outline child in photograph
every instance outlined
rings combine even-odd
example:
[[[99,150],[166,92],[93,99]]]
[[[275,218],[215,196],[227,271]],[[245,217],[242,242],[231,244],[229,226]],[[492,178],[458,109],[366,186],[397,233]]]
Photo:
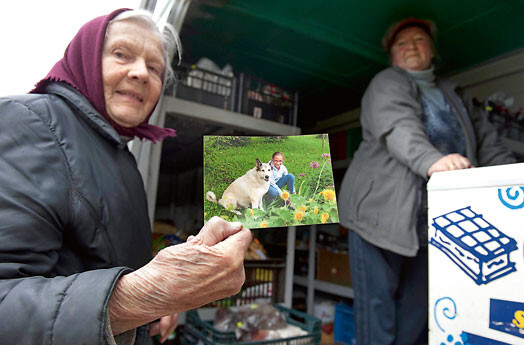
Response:
[[[283,192],[281,188],[285,186],[287,187],[287,191],[291,194],[296,194],[294,185],[295,179],[294,175],[289,173],[287,169],[284,165],[284,157],[282,153],[277,151],[273,153],[272,158],[272,174],[270,174],[270,186],[267,194],[270,200],[272,200],[277,197],[281,197]],[[290,209],[294,209],[289,200],[290,199],[286,199],[286,203]]]

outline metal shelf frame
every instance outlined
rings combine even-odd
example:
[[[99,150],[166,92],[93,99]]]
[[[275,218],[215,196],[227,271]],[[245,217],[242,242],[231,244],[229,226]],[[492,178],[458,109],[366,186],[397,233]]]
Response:
[[[303,286],[307,288],[306,306],[307,314],[313,315],[313,312],[315,291],[320,291],[339,296],[349,298],[354,298],[353,288],[345,286],[322,281],[315,280],[316,250],[317,225],[311,225],[310,228],[309,240],[308,273],[307,277],[305,277],[294,275],[293,280],[295,284]],[[294,243],[293,245],[293,251],[294,249]]]

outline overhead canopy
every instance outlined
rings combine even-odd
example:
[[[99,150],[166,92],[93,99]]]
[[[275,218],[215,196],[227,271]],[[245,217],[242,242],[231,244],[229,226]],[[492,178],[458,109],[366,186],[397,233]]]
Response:
[[[411,16],[435,20],[438,28],[437,49],[441,57],[437,67],[440,76],[460,71],[524,47],[524,1],[478,0],[473,1],[439,0],[405,0],[401,1],[381,0],[365,1],[327,0],[194,0],[190,6],[181,31],[181,37],[185,52],[183,60],[194,64],[200,57],[208,57],[220,66],[231,63],[235,73],[246,72],[286,88],[300,91],[299,126],[306,128],[311,126],[319,119],[358,107],[362,93],[374,74],[388,65],[388,57],[381,51],[380,43],[383,33],[392,22]]]

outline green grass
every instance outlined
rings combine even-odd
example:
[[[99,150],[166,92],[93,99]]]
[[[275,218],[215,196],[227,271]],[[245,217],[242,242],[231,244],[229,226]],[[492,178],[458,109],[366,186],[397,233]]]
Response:
[[[291,195],[290,199],[297,210],[293,211],[285,207],[282,200],[277,200],[269,205],[265,205],[265,211],[257,210],[240,210],[243,216],[238,216],[215,203],[204,200],[205,222],[213,216],[220,216],[230,221],[241,221],[245,227],[256,228],[267,222],[267,227],[312,224],[326,222],[338,222],[338,212],[335,200],[326,200],[323,194],[317,194],[326,190],[334,190],[333,176],[329,158],[329,143],[326,135],[322,146],[322,135],[304,135],[277,138],[273,137],[204,137],[204,195],[208,191],[213,191],[219,200],[224,190],[236,179],[255,166],[257,157],[262,163],[270,161],[273,153],[278,150],[284,154],[284,165],[296,178],[295,183],[296,195]],[[318,162],[318,168],[311,167],[312,162]],[[301,207],[306,210],[301,212],[302,218],[297,213]],[[314,212],[317,207],[318,213]]]

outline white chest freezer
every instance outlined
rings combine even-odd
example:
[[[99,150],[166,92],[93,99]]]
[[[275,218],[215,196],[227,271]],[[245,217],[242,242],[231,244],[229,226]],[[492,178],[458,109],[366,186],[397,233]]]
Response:
[[[524,344],[524,163],[437,173],[428,181],[428,230],[429,280],[429,345],[501,345],[506,344],[513,345]]]

